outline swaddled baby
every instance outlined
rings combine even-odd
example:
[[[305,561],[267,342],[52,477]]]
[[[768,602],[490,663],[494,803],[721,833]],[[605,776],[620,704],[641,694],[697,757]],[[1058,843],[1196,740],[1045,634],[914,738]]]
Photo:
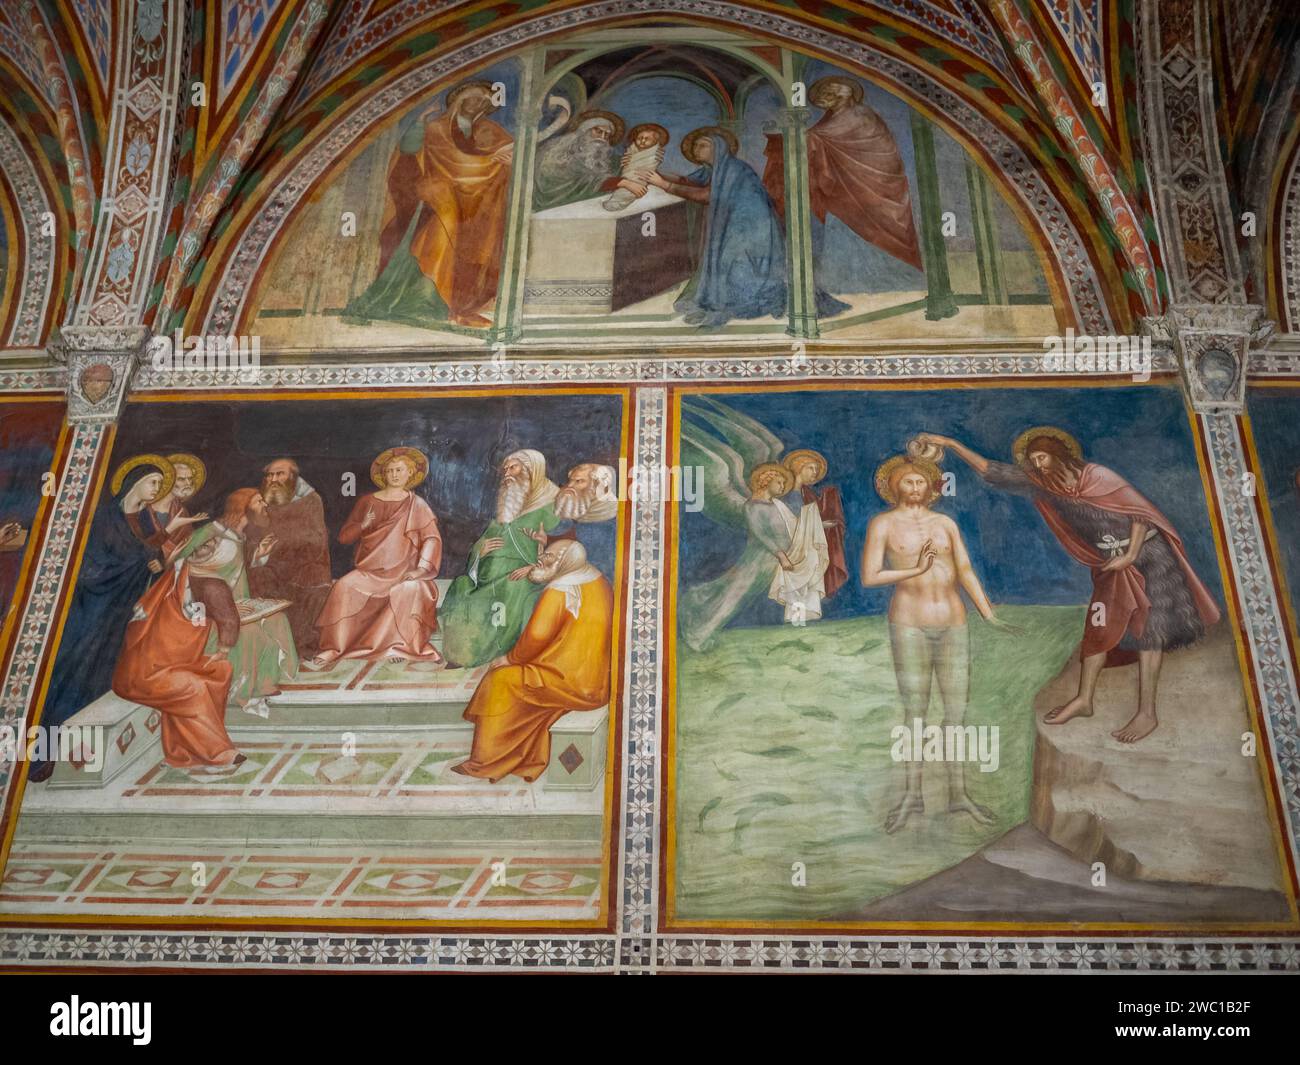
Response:
[[[655,172],[662,162],[669,137],[668,131],[660,125],[648,123],[634,127],[629,134],[629,147],[622,157],[620,177],[635,184],[645,185],[644,175]],[[639,198],[638,194],[627,188],[619,186],[603,202],[603,207],[610,212],[622,210]]]

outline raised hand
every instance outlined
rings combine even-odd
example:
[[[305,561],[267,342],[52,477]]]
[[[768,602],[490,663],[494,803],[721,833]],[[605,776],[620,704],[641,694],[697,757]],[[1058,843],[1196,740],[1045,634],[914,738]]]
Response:
[[[930,570],[937,556],[937,553],[930,539],[927,539],[922,546],[920,552],[917,565],[918,576]]]
[[[369,527],[375,520],[375,513],[373,507],[369,507],[362,521],[361,526],[364,529]]]

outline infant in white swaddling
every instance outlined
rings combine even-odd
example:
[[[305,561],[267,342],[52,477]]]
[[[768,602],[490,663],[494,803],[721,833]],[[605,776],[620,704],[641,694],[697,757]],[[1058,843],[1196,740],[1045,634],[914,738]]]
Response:
[[[669,139],[668,131],[660,125],[648,123],[634,127],[629,134],[629,147],[622,157],[620,177],[642,188],[641,192],[637,193],[622,185],[614,190],[603,202],[603,208],[612,212],[624,209],[645,193],[646,175],[656,172],[663,159],[666,145]]]

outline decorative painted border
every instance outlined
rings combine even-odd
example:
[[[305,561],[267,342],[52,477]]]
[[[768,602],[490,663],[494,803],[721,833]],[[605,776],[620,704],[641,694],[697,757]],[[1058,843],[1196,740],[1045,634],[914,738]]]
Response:
[[[0,399],[5,392],[42,392],[49,391],[66,392],[68,376],[65,368],[60,365],[27,368],[0,369]]]
[[[405,0],[372,19],[365,20],[369,0],[350,0],[323,49],[321,58],[313,65],[310,75],[295,95],[292,106],[296,109],[336,77],[367,55],[377,56],[385,45],[410,30],[432,10],[448,6],[444,0]],[[960,4],[961,17],[954,18],[953,12],[927,0],[878,0],[878,6],[895,17],[913,22],[923,29],[946,39],[956,48],[963,49],[1006,74],[1011,75],[1010,66],[984,10],[976,3],[965,0]],[[965,40],[957,35],[965,31]]]
[[[25,254],[17,302],[19,307],[8,341],[10,346],[23,347],[39,344],[43,334],[43,324],[49,309],[55,272],[55,239],[44,232],[43,217],[52,210],[32,164],[11,129],[0,122],[0,168],[7,176],[17,198],[23,230]]]
[[[1270,349],[1260,352],[1252,352],[1248,358],[1247,373],[1248,384],[1251,378],[1264,378],[1282,376],[1300,376],[1300,347],[1281,348],[1276,345]]]
[[[1216,134],[1214,71],[1209,40],[1208,5],[1198,0],[1147,0],[1137,5],[1144,109],[1143,135],[1148,162],[1148,179],[1157,211],[1167,230],[1162,244],[1174,303],[1240,303],[1245,292]],[[1189,264],[1186,250],[1195,249],[1195,260]]]
[[[115,54],[120,57],[113,93],[113,109],[105,161],[104,193],[73,319],[77,325],[115,325],[140,322],[153,272],[160,231],[168,216],[171,151],[176,126],[182,58],[185,53],[185,4],[180,0],[141,0],[123,5]]]
[[[631,940],[620,940],[620,961],[624,966],[641,967],[652,960],[643,938],[654,930],[656,914],[660,793],[658,786],[662,694],[660,684],[663,551],[664,503],[655,493],[637,497],[633,508],[631,582],[628,623],[629,643],[624,687],[625,693],[623,748],[624,793],[621,804],[621,864],[617,893],[619,930]],[[665,464],[667,389],[642,387],[636,395],[636,448],[633,456],[634,470],[658,470]]]
[[[713,0],[659,0],[644,7],[647,13],[695,15],[780,35],[793,46],[801,44],[861,68],[873,70],[914,92],[969,133],[974,142],[985,146],[997,169],[1004,174],[1055,253],[1081,333],[1109,334],[1113,321],[1096,280],[1096,272],[1076,227],[1032,163],[1006,135],[959,97],[906,64],[837,35],[768,13]],[[274,239],[317,179],[368,130],[383,122],[425,90],[462,70],[543,35],[630,13],[625,0],[612,0],[596,6],[564,12],[482,37],[399,79],[341,122],[301,160],[245,226],[232,253],[226,259],[201,332],[224,335],[234,333],[243,318],[248,293]]]
[[[373,389],[377,387],[443,387],[605,383],[637,383],[646,385],[715,380],[786,381],[852,379],[884,379],[891,380],[1041,376],[1047,381],[1056,375],[1044,372],[1042,352],[860,356],[854,355],[747,355],[738,351],[736,355],[635,357],[602,359],[573,359],[517,358],[503,363],[486,358],[433,362],[407,362],[264,366],[254,370],[159,372],[144,363],[133,378],[132,391],[200,392],[213,389],[254,391],[281,388]],[[1152,346],[1152,374],[1177,374],[1177,362],[1169,347]],[[1069,374],[1073,377],[1108,376],[1104,374]]]
[[[1300,150],[1294,153],[1291,170],[1286,180],[1281,219],[1282,233],[1280,253],[1282,306],[1279,308],[1282,328],[1300,329]]]
[[[1261,706],[1261,714],[1269,736],[1273,765],[1286,807],[1286,828],[1291,854],[1300,856],[1300,693],[1290,665],[1286,619],[1274,584],[1255,497],[1242,491],[1248,464],[1242,443],[1240,420],[1227,412],[1199,416],[1212,461],[1211,471],[1241,606],[1241,627],[1248,640]]]

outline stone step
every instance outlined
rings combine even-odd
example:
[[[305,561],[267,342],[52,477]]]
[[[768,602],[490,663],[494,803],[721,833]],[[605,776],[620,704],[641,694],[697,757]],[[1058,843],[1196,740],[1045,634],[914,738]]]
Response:
[[[336,729],[261,721],[239,712],[229,731],[248,760],[241,766],[213,773],[166,767],[155,736],[127,770],[94,786],[32,787],[27,793],[16,837],[28,842],[144,843],[177,840],[251,841],[300,845],[366,843],[405,845],[490,841],[525,843],[529,841],[598,842],[603,838],[608,709],[568,714],[552,727],[552,760],[545,775],[532,787],[512,776],[496,784],[455,774],[450,767],[468,756],[473,728],[468,722],[431,727],[355,725],[344,749]]]

